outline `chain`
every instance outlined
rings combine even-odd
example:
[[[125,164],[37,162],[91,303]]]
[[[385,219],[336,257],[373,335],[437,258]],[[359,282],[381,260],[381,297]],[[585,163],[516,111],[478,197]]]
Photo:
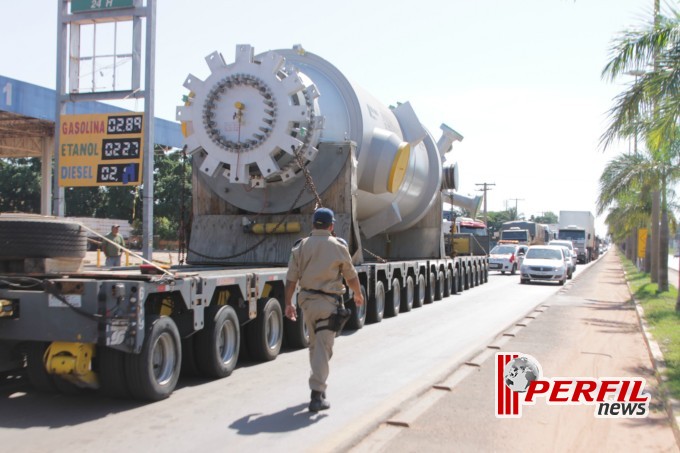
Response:
[[[309,187],[315,198],[316,205],[315,206],[315,210],[323,206],[323,204],[318,193],[311,175],[307,167],[304,163],[300,149],[296,150],[294,146],[291,146],[293,152],[299,166],[305,178],[306,182],[305,187]]]
[[[186,231],[185,216],[186,212],[185,203],[186,163],[187,157],[186,152],[187,146],[185,145],[182,150],[182,170],[180,192],[180,214],[178,238],[179,239],[178,256],[178,263],[183,265],[185,260],[187,251],[186,236]]]
[[[312,177],[304,164],[301,168],[305,175],[305,184],[300,191],[281,221],[275,225],[272,231],[278,230],[280,226],[284,224],[297,205],[308,187],[314,194],[315,199],[316,197],[317,208],[322,206],[320,197],[316,190]],[[216,260],[226,260],[238,257],[247,253],[257,248],[270,237],[266,233],[266,227],[265,229],[265,234],[263,238],[248,248],[236,254],[227,256],[211,256],[200,253],[190,248],[186,249],[202,258],[206,258]],[[295,152],[295,156],[298,162],[302,162],[302,156],[299,150]]]
[[[374,253],[369,250],[365,248],[363,248],[363,252],[364,251],[370,255],[375,258],[380,262],[382,263],[386,263],[387,261],[387,260]]]

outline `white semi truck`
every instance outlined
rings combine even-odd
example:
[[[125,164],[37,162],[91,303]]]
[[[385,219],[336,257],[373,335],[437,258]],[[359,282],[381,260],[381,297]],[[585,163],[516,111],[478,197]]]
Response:
[[[256,54],[250,45],[238,45],[232,64],[216,52],[205,58],[212,73],[204,81],[190,75],[184,85],[188,90],[183,106],[177,107],[193,169],[193,220],[186,264],[169,268],[123,268],[84,270],[72,263],[85,255],[86,233],[79,224],[59,219],[0,218],[0,373],[25,365],[30,382],[39,390],[72,392],[80,387],[96,388],[112,396],[156,401],[172,394],[181,372],[212,378],[227,377],[236,367],[241,351],[254,360],[274,360],[285,342],[292,347],[307,347],[308,337],[299,309],[296,323],[283,318],[286,266],[293,243],[311,231],[311,214],[320,204],[335,211],[337,235],[347,240],[368,303],[356,308],[347,293],[347,303],[353,312],[348,328],[359,329],[367,322],[377,322],[488,281],[487,256],[445,256],[442,236],[442,190],[455,189],[457,169],[443,166],[444,156],[461,136],[444,124],[438,141],[422,125],[408,102],[388,109],[350,81],[329,62],[298,47]]]
[[[594,221],[594,215],[589,211],[560,211],[558,223],[558,239],[563,240],[571,240],[576,250],[579,263],[588,263],[597,257],[598,252],[596,246],[596,241]]]

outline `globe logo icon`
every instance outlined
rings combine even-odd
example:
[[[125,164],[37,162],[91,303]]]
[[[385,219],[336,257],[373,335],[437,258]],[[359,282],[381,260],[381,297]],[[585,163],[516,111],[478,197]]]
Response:
[[[540,374],[538,364],[532,359],[526,356],[522,356],[514,359],[507,363],[504,368],[504,379],[505,385],[515,392],[521,393],[526,392],[532,382],[540,377]]]

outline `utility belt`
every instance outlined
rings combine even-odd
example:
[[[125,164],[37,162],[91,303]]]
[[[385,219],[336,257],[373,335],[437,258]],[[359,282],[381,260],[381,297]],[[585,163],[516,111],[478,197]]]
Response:
[[[342,296],[337,294],[329,293],[320,290],[306,289],[301,290],[313,294],[319,294],[329,296],[335,298],[338,304],[335,313],[331,314],[328,318],[321,319],[316,322],[314,332],[316,333],[323,330],[330,330],[336,332],[337,337],[351,316],[351,310],[344,307],[342,303]]]

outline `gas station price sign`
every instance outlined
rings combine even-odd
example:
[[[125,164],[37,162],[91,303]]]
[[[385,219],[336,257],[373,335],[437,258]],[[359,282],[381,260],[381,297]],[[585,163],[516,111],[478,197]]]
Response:
[[[142,144],[144,119],[142,113],[62,115],[60,123],[59,164],[59,187],[77,186],[116,186],[141,184],[141,174],[143,154]]]

